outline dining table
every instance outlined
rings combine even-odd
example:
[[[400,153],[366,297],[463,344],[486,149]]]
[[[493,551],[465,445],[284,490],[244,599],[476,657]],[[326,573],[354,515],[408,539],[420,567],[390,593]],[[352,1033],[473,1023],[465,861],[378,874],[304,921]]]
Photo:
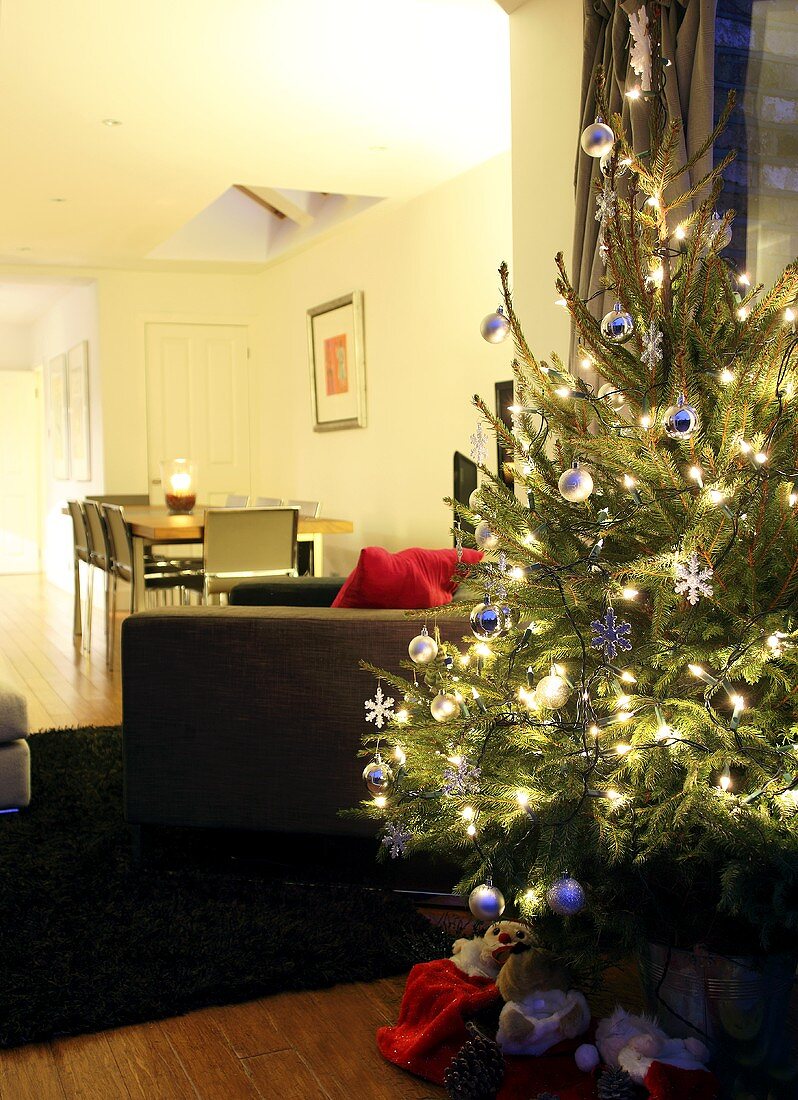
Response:
[[[203,543],[205,508],[198,504],[191,514],[171,514],[165,506],[129,506],[124,509],[125,518],[129,526],[132,538],[134,568],[137,611],[144,609],[146,594],[144,579],[144,565],[146,548],[154,544],[180,544]],[[354,526],[351,520],[322,517],[308,517],[300,515],[298,519],[297,541],[313,543],[313,573],[317,576],[323,575],[324,565],[324,536],[353,533]]]

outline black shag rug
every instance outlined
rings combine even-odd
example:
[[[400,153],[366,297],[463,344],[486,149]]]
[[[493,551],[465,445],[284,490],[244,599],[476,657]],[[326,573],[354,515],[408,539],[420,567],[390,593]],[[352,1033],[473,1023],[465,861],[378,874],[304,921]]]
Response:
[[[0,1047],[174,1015],[204,1005],[229,1003],[279,991],[308,989],[402,973],[417,961],[443,954],[443,934],[418,914],[408,901],[386,890],[347,885],[301,885],[271,880],[252,870],[237,874],[179,863],[134,865],[122,810],[121,732],[119,727],[49,731],[31,736],[33,800],[28,811],[0,816]]]

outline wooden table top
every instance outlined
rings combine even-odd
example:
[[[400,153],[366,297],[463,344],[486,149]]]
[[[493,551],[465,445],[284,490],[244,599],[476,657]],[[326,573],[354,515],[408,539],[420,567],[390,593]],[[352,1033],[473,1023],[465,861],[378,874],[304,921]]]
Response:
[[[141,507],[133,506],[125,508],[125,517],[129,525],[133,536],[155,541],[202,541],[204,528],[204,506],[198,505],[192,515],[170,515],[166,508],[153,506]],[[300,516],[298,522],[298,535],[350,534],[354,529],[353,523],[348,520],[320,517],[310,518]]]

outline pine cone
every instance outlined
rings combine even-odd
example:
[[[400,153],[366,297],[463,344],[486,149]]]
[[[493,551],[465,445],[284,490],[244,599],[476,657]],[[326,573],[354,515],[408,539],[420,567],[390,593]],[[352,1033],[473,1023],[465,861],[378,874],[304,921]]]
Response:
[[[604,1070],[598,1082],[597,1093],[599,1100],[637,1100],[641,1093],[626,1071],[618,1067],[609,1067]]]
[[[502,1052],[496,1043],[485,1036],[472,1024],[468,1024],[467,1029],[472,1036],[453,1059],[444,1074],[444,1083],[451,1100],[494,1100],[504,1077],[504,1062]]]

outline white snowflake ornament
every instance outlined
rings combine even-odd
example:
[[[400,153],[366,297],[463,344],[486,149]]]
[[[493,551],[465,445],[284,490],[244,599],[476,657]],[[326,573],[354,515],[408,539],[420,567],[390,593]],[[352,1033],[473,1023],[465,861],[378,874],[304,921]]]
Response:
[[[714,589],[709,582],[713,575],[712,567],[701,565],[701,560],[696,552],[693,552],[687,562],[677,563],[675,571],[676,581],[674,591],[678,594],[685,594],[688,602],[694,606],[698,603],[701,596],[711,597]]]
[[[382,845],[388,849],[391,858],[395,859],[404,855],[407,842],[411,839],[411,834],[402,829],[401,825],[392,822],[386,823],[386,832],[382,839]]]
[[[384,697],[381,685],[378,685],[374,698],[366,700],[364,705],[367,712],[366,717],[367,722],[373,721],[377,729],[382,729],[385,722],[394,716],[393,705],[395,701],[393,697]]]
[[[484,465],[487,455],[487,438],[483,431],[481,422],[478,422],[476,430],[470,437],[470,446],[471,444],[470,456],[477,465]]]
[[[631,67],[640,78],[640,84],[643,91],[651,91],[651,44],[648,31],[648,17],[646,8],[643,3],[637,12],[628,13],[632,42],[629,59]]]
[[[643,347],[643,352],[641,356],[642,362],[647,364],[653,372],[661,362],[663,357],[662,345],[663,343],[663,334],[658,328],[655,322],[651,321],[642,339]]]

